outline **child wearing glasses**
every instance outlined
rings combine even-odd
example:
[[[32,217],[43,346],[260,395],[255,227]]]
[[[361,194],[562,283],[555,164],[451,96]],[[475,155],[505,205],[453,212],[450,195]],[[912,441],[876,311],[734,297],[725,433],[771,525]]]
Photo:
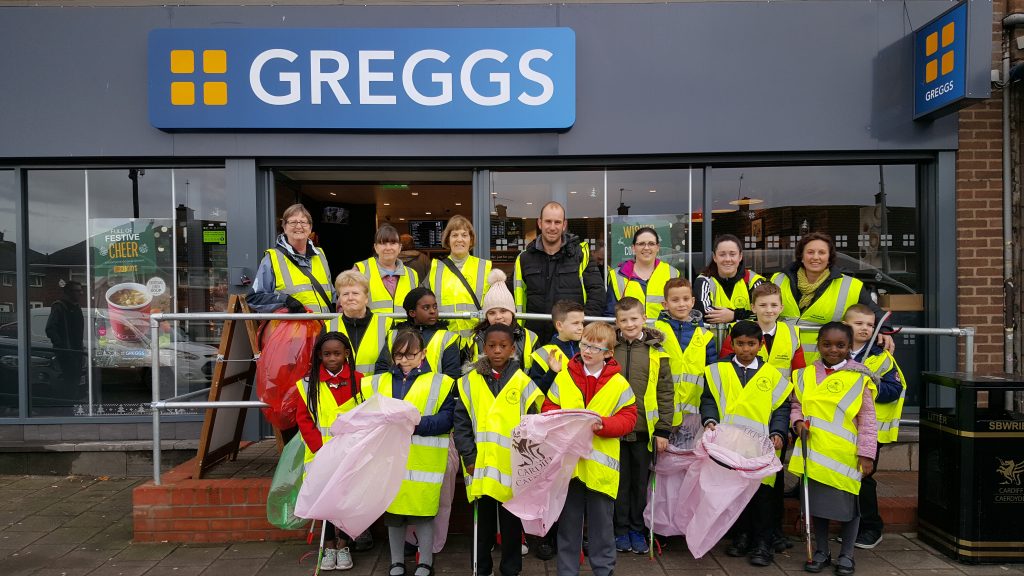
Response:
[[[494,324],[504,324],[512,327],[515,339],[515,358],[520,361],[522,370],[527,373],[532,365],[532,355],[537,343],[537,335],[515,321],[515,304],[514,299],[505,282],[507,276],[502,270],[494,268],[488,276],[489,289],[482,300],[482,311],[485,315],[473,330],[473,336],[467,346],[467,351],[471,362],[475,363],[484,352],[484,334],[488,327]],[[473,368],[471,364],[463,369],[464,374],[471,372]]]
[[[594,576],[609,576],[614,573],[616,557],[613,514],[619,483],[619,438],[633,431],[637,418],[636,400],[629,383],[622,375],[620,366],[612,356],[616,344],[616,332],[612,326],[603,322],[595,322],[585,327],[581,338],[580,353],[564,364],[555,357],[548,364],[557,373],[541,411],[564,409],[588,409],[601,416],[601,423],[594,424],[593,450],[589,458],[579,460],[558,523],[557,546],[557,573],[562,576],[579,574],[584,517],[588,528],[588,557]]]
[[[454,400],[452,379],[440,373],[433,372],[425,359],[425,346],[421,335],[417,330],[405,329],[397,333],[392,344],[391,355],[395,363],[388,371],[362,380],[362,395],[368,399],[374,394],[385,394],[397,399],[404,400],[417,408],[423,417],[413,431],[412,444],[407,461],[407,473],[400,490],[383,516],[383,523],[387,526],[391,561],[389,576],[405,576],[404,545],[407,525],[414,525],[419,543],[419,563],[415,570],[415,576],[433,576],[433,520],[439,509],[441,488],[447,465],[449,436],[453,426]]]

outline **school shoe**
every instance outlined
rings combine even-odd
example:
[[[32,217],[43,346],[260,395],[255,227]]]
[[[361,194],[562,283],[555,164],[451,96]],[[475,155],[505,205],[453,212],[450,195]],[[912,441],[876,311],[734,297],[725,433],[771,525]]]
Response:
[[[555,557],[556,551],[550,542],[546,540],[543,540],[536,544],[535,552],[535,556],[542,561],[546,561]]]
[[[760,543],[754,547],[749,557],[749,563],[754,566],[758,566],[765,567],[771,565],[773,558],[773,553],[765,543]]]
[[[852,576],[855,572],[855,564],[853,558],[845,555],[840,555],[837,560],[833,568],[834,574],[837,576]]]
[[[821,551],[815,551],[812,557],[812,560],[805,562],[804,567],[804,571],[812,573],[819,573],[826,567],[831,566],[831,558],[829,554]]]
[[[374,546],[374,541],[371,533],[368,528],[354,540],[354,552],[363,552],[371,550]]]
[[[855,542],[855,547],[862,549],[873,549],[882,541],[883,537],[882,533],[874,530],[867,530],[858,535]]]
[[[332,571],[336,569],[337,565],[337,559],[338,551],[332,548],[328,548],[323,550],[323,556],[321,560],[320,567],[320,571]]]
[[[629,535],[623,535],[621,536],[616,536],[615,540],[616,550],[619,552],[631,552],[631,544]]]
[[[349,546],[338,550],[337,553],[335,569],[341,571],[353,569],[353,562]]]
[[[775,553],[781,553],[789,549],[793,548],[794,544],[788,537],[781,533],[777,532],[772,541],[772,548]]]
[[[727,556],[734,557],[741,557],[746,556],[750,548],[750,543],[747,534],[740,534],[734,538],[732,542],[726,550]]]
[[[631,551],[636,554],[647,554],[649,551],[649,546],[643,534],[639,531],[631,530],[628,535]]]

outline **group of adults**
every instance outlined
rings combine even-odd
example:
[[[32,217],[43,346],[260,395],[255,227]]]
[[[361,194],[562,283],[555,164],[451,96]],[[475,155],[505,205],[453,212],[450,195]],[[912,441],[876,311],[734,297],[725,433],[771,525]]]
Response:
[[[442,245],[450,254],[431,261],[425,278],[402,260],[403,249],[399,232],[387,222],[379,227],[374,238],[374,255],[341,275],[335,284],[323,251],[311,243],[312,215],[299,203],[285,209],[276,245],[266,251],[246,301],[255,312],[268,312],[284,307],[293,312],[340,312],[338,328],[354,340],[382,337],[391,321],[376,315],[400,311],[406,294],[421,283],[435,293],[439,313],[478,312],[489,286],[487,280],[493,263],[471,255],[476,239],[474,227],[466,217],[452,216],[442,234]],[[553,303],[564,299],[582,303],[588,316],[612,315],[616,301],[629,295],[645,302],[648,317],[655,320],[663,307],[665,282],[681,273],[658,257],[662,239],[653,228],[641,228],[631,237],[634,257],[608,270],[607,283],[602,276],[602,263],[591,259],[589,243],[568,232],[565,208],[555,201],[545,204],[537,221],[538,235],[517,257],[511,286],[517,313],[549,314]],[[867,304],[880,319],[882,312],[860,281],[836,268],[836,247],[830,235],[815,231],[802,237],[795,246],[793,263],[769,279],[781,288],[783,308],[781,318],[807,328],[841,320],[847,309],[856,303]],[[751,317],[750,292],[767,278],[744,267],[742,242],[731,234],[715,238],[711,261],[693,282],[694,308],[706,323],[724,324]],[[553,329],[550,321],[527,321],[541,343],[549,341]],[[476,320],[451,319],[448,329],[468,338]],[[802,330],[801,343],[808,359],[815,358],[815,330]]]

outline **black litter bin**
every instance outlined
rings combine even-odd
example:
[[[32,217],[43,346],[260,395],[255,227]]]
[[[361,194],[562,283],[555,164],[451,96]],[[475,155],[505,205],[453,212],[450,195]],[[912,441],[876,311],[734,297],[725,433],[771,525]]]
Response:
[[[922,381],[918,521],[920,538],[957,561],[973,563],[1024,562],[1024,382],[1010,377],[957,373],[924,373]]]

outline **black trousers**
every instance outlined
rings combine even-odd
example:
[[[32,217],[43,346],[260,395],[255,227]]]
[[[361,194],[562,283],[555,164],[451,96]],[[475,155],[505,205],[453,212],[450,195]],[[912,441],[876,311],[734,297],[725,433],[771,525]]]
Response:
[[[880,533],[884,531],[884,523],[880,515],[877,496],[877,483],[873,476],[877,469],[880,452],[882,445],[878,443],[876,454],[874,461],[874,469],[871,475],[866,476],[862,478],[859,496],[859,503],[861,515],[859,530],[862,533],[868,531],[874,531]]]
[[[641,532],[645,532],[645,523],[643,514],[647,501],[647,489],[650,471],[651,453],[648,449],[648,435],[644,433],[636,433],[636,441],[620,441],[620,478],[614,512],[614,532],[616,537],[626,535],[631,530]]]
[[[483,496],[477,503],[477,536],[478,540],[477,557],[477,570],[479,575],[493,574],[494,564],[491,555],[491,548],[494,546],[500,523],[501,543],[501,557],[499,571],[501,576],[517,576],[522,570],[522,556],[521,552],[522,536],[522,527],[520,519],[506,509],[497,501],[491,497]],[[472,556],[469,561],[472,565]]]
[[[746,533],[754,546],[761,544],[768,546],[774,539],[774,532],[778,521],[776,517],[776,492],[774,488],[761,483],[754,495],[741,514],[734,527],[737,535]]]

